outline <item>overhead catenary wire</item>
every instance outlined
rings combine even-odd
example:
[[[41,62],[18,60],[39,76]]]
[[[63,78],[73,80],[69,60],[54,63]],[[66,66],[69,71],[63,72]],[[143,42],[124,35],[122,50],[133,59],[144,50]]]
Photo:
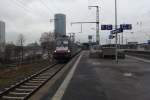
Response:
[[[54,7],[52,8],[54,8],[58,11],[56,12],[62,12],[62,10],[58,7],[57,6],[57,5],[54,0],[53,1],[53,5],[50,5]],[[45,1],[46,1],[47,0],[45,0]]]
[[[44,7],[53,14],[54,14],[54,11],[49,7],[47,5],[43,0],[39,0]]]
[[[26,5],[24,1],[25,0],[15,0],[23,6],[25,6],[26,9],[30,10],[33,9],[28,6],[27,8],[25,5]]]
[[[25,4],[24,0],[15,0],[17,1],[24,6]],[[38,0],[40,1],[41,4],[42,2],[42,6],[43,5],[48,9],[49,9],[46,5],[42,0]],[[32,10],[32,8],[28,6],[29,9]]]
[[[8,0],[10,1],[19,8],[20,8],[27,14],[33,17],[34,16],[35,18],[35,16],[30,10],[26,8],[16,0]]]
[[[24,1],[26,0],[18,0],[16,1],[20,2],[24,7],[25,3]],[[33,8],[28,6],[29,10],[31,10],[33,12],[32,10],[35,10]],[[49,12],[48,14],[45,10],[45,15],[49,14]],[[40,15],[43,15],[43,13],[41,14],[40,12]],[[41,3],[41,2],[40,1],[40,3]],[[36,13],[36,15],[37,15],[37,14]]]
[[[14,8],[15,10],[17,6],[18,11],[16,12],[23,14],[24,16],[22,17],[26,18],[24,17],[29,18],[30,16],[30,19],[36,19],[42,15],[43,17],[43,15],[38,13],[38,14],[35,12],[34,11],[31,6],[29,10],[28,6],[27,8],[25,2],[22,1],[24,0],[19,1],[21,0],[8,0],[9,2],[7,3],[9,3],[13,6],[11,7],[16,7]],[[10,7],[10,6],[9,5],[9,7]],[[18,8],[19,8],[19,9],[18,10]],[[45,17],[46,17],[46,16],[45,15]],[[47,18],[48,18],[48,17],[47,16]],[[3,17],[3,19],[4,19],[4,18]]]
[[[25,2],[23,2],[24,0],[19,1],[21,0],[11,0],[10,1],[14,3],[12,4],[14,4],[18,7],[22,9],[25,13],[32,16],[33,17],[34,15],[34,17],[39,15],[39,14],[36,14],[35,13],[31,7],[27,7],[25,6]],[[41,15],[42,15],[44,14],[40,14]],[[49,14],[49,13],[48,12],[48,14]]]

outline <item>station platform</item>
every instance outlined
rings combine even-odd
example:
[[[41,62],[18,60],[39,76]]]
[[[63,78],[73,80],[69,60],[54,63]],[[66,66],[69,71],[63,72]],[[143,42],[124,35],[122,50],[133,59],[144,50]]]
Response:
[[[150,100],[150,62],[147,60],[142,59],[130,56],[127,56],[126,59],[120,59],[117,65],[116,61],[114,59],[110,59],[90,58],[89,55],[89,51],[83,51],[74,64],[70,65],[72,66],[61,83],[57,86],[59,87],[54,90],[57,90],[53,93],[49,93],[54,89],[48,87],[48,91],[45,95],[42,90],[43,98],[38,100]]]
[[[106,96],[105,96],[103,87],[102,86],[99,78],[95,72],[95,69],[100,63],[95,62],[97,63],[91,62],[91,61],[88,56],[88,54],[89,53],[86,52],[82,53],[78,60],[75,64],[74,74],[71,75],[69,72],[68,76],[72,78],[71,79],[67,87],[65,88],[63,87],[67,84],[65,83],[69,80],[64,80],[64,84],[63,84],[61,89],[59,91],[59,88],[57,93],[56,91],[56,94],[53,100],[58,100],[58,98],[62,100],[100,100],[100,97],[102,100],[106,100]],[[62,92],[64,91],[64,93],[63,97],[60,97],[61,92]],[[65,89],[67,89],[66,90],[62,90]]]
[[[128,56],[124,59],[119,60],[118,65],[115,60],[111,59],[99,59],[89,58],[89,53],[90,52],[86,51],[81,54],[81,55],[75,65],[74,64],[75,67],[72,73],[67,75],[70,79],[66,78],[57,91],[52,100],[149,100],[150,98],[150,85],[149,87],[150,81],[149,79],[150,75],[150,63],[142,61],[139,59],[135,59],[135,57],[132,57]]]

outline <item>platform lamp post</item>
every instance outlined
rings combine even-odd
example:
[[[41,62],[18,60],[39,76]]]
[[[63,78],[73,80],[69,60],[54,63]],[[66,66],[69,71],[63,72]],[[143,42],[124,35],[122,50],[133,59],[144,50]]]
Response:
[[[116,51],[115,53],[116,57],[115,56],[117,64],[118,62],[118,33],[115,34],[115,40],[116,48],[115,52]],[[115,0],[115,29],[117,29],[117,0]]]
[[[118,35],[119,41],[119,49],[121,49],[121,35]]]

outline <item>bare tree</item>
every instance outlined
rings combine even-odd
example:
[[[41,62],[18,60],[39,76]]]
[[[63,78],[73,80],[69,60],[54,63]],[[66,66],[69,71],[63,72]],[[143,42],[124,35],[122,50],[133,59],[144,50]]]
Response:
[[[52,53],[54,49],[55,44],[54,46],[54,41],[55,37],[54,39],[54,33],[50,32],[44,32],[46,33],[42,33],[40,40],[42,48],[43,48],[43,52],[46,52],[48,56],[48,58],[51,62],[52,60],[53,56],[52,58]]]
[[[7,43],[5,47],[5,63],[9,63],[14,62],[14,59],[12,59],[14,56],[15,48],[16,46],[12,43]]]
[[[19,51],[21,51],[19,55],[20,55],[19,60],[20,58],[20,63],[24,62],[23,61],[24,50],[23,46],[24,48],[25,38],[23,34],[19,34],[18,36],[17,43]]]

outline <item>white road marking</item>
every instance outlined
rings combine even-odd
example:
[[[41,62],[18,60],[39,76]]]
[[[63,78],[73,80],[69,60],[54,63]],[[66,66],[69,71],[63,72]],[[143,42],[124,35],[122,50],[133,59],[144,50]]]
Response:
[[[82,56],[82,54],[81,54],[75,63],[73,67],[63,82],[55,94],[52,98],[51,100],[61,100],[70,82],[72,78],[76,68],[77,68],[77,64],[78,65],[80,60]]]
[[[126,55],[127,57],[135,59],[143,62],[150,63],[150,60],[145,59],[137,57]]]

